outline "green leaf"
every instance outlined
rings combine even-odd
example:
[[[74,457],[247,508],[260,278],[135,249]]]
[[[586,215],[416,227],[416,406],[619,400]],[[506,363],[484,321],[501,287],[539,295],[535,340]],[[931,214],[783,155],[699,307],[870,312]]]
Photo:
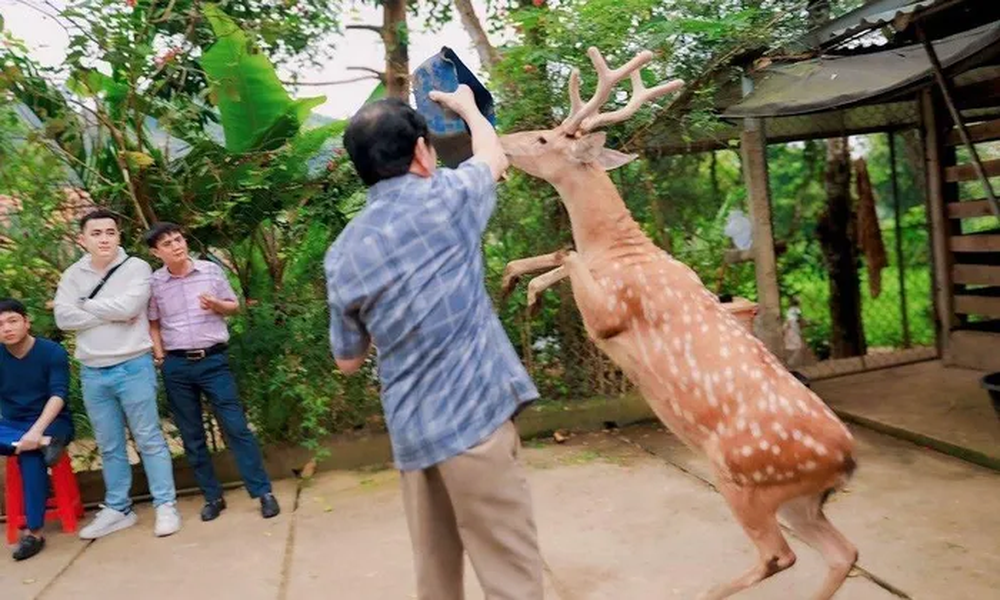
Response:
[[[324,96],[293,101],[281,83],[273,65],[267,57],[251,44],[246,34],[214,4],[207,4],[203,10],[217,38],[216,42],[207,50],[200,62],[208,76],[214,99],[220,111],[227,149],[237,153],[278,147],[296,133],[312,109],[326,100]]]
[[[365,101],[364,104],[376,101],[385,97],[386,93],[386,88],[384,83],[379,83],[370,95]]]

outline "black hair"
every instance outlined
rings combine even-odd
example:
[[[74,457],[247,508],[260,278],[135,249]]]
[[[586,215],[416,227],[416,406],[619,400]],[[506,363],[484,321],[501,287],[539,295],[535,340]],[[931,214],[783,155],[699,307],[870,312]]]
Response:
[[[29,317],[28,316],[27,310],[24,304],[18,300],[10,298],[0,299],[0,314],[9,312],[13,312],[18,314],[25,318]]]
[[[352,118],[344,134],[344,145],[359,175],[365,184],[370,186],[384,180],[400,176],[409,172],[418,139],[422,137],[430,147],[430,142],[427,123],[424,117],[406,103],[398,99],[384,99],[363,106]]]
[[[170,222],[158,222],[151,227],[144,235],[144,240],[149,248],[155,248],[159,241],[165,236],[174,233],[183,233],[183,229],[180,225]]]
[[[80,220],[80,230],[84,231],[88,222],[92,220],[105,219],[112,219],[120,230],[120,220],[118,215],[114,212],[108,209],[101,208],[93,211],[83,216]]]

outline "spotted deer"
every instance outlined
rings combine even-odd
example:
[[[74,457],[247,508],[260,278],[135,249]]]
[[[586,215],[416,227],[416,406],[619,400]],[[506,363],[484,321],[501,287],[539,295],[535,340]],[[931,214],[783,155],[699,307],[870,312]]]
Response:
[[[618,69],[611,69],[595,47],[588,52],[599,78],[595,94],[585,103],[581,100],[579,71],[572,72],[570,86],[571,114],[554,129],[513,133],[500,139],[512,166],[553,185],[569,213],[575,249],[511,262],[504,271],[503,294],[508,294],[522,275],[547,271],[527,284],[529,306],[535,304],[541,291],[568,277],[588,335],[630,378],[660,420],[686,444],[705,453],[712,466],[719,491],[758,550],[760,559],[744,574],[705,593],[701,598],[724,599],[794,565],[795,559],[776,518],[779,513],[793,532],[822,554],[830,568],[816,599],[830,599],[840,588],[858,557],[856,549],[825,517],[822,506],[830,493],[844,485],[855,468],[854,440],[846,427],[816,395],[786,370],[758,339],[738,323],[692,270],[656,246],[633,219],[606,172],[636,158],[605,148],[606,134],[595,129],[629,118],[646,102],[680,89],[685,84],[678,80],[647,90],[639,72],[654,56],[644,51]],[[600,113],[618,83],[630,76],[633,92],[626,106],[614,112]]]

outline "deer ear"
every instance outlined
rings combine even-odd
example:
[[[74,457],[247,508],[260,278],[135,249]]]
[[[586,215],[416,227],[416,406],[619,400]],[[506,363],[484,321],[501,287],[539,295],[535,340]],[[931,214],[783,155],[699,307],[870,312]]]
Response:
[[[610,149],[604,148],[598,157],[597,162],[605,171],[610,171],[626,165],[636,159],[639,156],[635,154],[626,154]]]
[[[601,153],[605,151],[604,145],[606,141],[606,132],[600,132],[588,134],[572,142],[570,146],[570,158],[576,162],[586,164],[597,161],[600,157]]]

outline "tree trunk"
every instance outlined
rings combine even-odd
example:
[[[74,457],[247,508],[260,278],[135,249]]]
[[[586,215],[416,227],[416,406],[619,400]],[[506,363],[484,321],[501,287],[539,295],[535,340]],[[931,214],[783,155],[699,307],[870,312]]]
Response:
[[[866,348],[862,317],[855,221],[853,216],[850,191],[851,173],[847,137],[828,140],[827,160],[825,182],[827,197],[827,206],[818,223],[817,234],[821,245],[829,275],[829,306],[831,318],[831,358],[841,358],[866,354]]]
[[[381,32],[386,54],[385,80],[387,97],[396,98],[408,103],[410,94],[410,77],[409,73],[407,17],[406,12],[407,4],[405,0],[383,0],[383,26]]]
[[[455,5],[461,19],[462,24],[474,45],[483,68],[489,71],[499,62],[499,54],[495,48],[490,42],[481,21],[476,14],[471,0],[455,0]]]

